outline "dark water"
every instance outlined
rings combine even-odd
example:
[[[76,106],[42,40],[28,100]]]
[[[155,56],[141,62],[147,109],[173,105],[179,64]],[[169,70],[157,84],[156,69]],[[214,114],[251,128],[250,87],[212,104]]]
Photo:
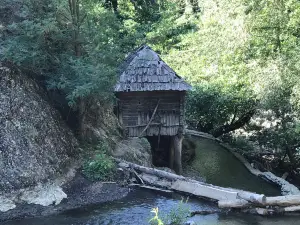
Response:
[[[216,142],[206,139],[198,138],[194,138],[197,147],[196,150],[196,157],[193,161],[190,166],[188,166],[190,170],[195,171],[200,174],[201,177],[205,178],[206,182],[216,185],[225,187],[229,187],[246,190],[267,195],[268,196],[273,196],[280,195],[280,189],[272,184],[250,173],[240,161],[236,159],[236,157],[230,153]]]
[[[31,219],[3,223],[0,225],[147,225],[149,220],[151,217],[151,209],[158,206],[161,217],[172,209],[176,208],[181,198],[179,195],[166,197],[150,191],[142,190],[138,190],[133,192],[132,192],[124,199],[113,202],[79,210],[73,211],[57,216]],[[224,215],[226,214],[214,214],[203,216],[196,216],[190,219],[201,225],[272,225],[300,225],[300,217],[291,216],[289,217],[270,217],[270,218],[240,214]],[[187,204],[191,210],[218,210],[215,204],[211,202],[202,200],[190,199]]]
[[[31,219],[1,223],[0,225],[103,225],[146,225],[151,217],[151,209],[155,207],[159,207],[159,213],[161,217],[176,208],[182,197],[178,195],[164,196],[154,192],[143,190],[137,190],[130,193],[126,198],[116,201],[66,213],[61,215],[49,217]],[[278,188],[252,175],[248,171],[237,159],[216,143],[205,139],[195,139],[197,145],[196,158],[191,165],[190,169],[205,178],[207,182],[217,185],[243,189],[260,193],[264,193],[267,195],[276,195],[280,194]],[[244,214],[232,213],[228,215],[221,213],[210,214],[212,215],[200,216],[196,216],[191,219],[200,225],[275,225],[300,225],[300,216],[269,217],[271,218]],[[192,210],[218,210],[216,204],[202,199],[189,199],[187,206]]]

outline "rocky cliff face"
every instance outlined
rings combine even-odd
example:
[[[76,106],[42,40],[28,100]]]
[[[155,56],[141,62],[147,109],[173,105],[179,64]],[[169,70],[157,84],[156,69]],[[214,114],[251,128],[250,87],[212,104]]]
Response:
[[[0,194],[6,193],[20,189],[34,186],[39,183],[44,183],[66,172],[66,170],[76,154],[77,142],[72,133],[65,125],[56,111],[47,102],[43,97],[43,92],[34,82],[18,72],[9,69],[0,65]]]

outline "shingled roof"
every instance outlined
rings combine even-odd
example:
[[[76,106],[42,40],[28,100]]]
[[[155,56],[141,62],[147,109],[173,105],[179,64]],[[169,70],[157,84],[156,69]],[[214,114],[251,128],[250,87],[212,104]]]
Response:
[[[128,56],[125,61],[121,67],[121,74],[119,79],[115,87],[115,92],[150,91],[163,91],[167,90],[182,91],[190,90],[192,86],[187,83],[179,76],[159,57],[157,53],[152,50],[149,46],[145,45],[139,48]]]

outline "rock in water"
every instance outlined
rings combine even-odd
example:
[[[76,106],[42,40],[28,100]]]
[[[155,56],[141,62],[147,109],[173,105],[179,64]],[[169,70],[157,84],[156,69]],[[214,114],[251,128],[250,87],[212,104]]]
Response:
[[[70,130],[66,126],[55,109],[51,107],[44,97],[45,93],[40,89],[36,83],[24,75],[0,65],[0,195],[21,189],[35,186],[39,183],[44,183],[64,173],[72,158],[76,153],[77,145],[77,141]]]

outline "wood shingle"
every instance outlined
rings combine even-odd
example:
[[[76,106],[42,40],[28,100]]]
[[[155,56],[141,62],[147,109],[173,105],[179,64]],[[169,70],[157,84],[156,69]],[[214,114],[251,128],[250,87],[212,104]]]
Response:
[[[144,45],[128,56],[125,61],[121,68],[121,74],[119,79],[115,87],[115,92],[121,92],[144,91],[186,91],[191,89],[191,86],[188,84],[178,75],[159,57],[157,53],[152,50],[148,45]]]

